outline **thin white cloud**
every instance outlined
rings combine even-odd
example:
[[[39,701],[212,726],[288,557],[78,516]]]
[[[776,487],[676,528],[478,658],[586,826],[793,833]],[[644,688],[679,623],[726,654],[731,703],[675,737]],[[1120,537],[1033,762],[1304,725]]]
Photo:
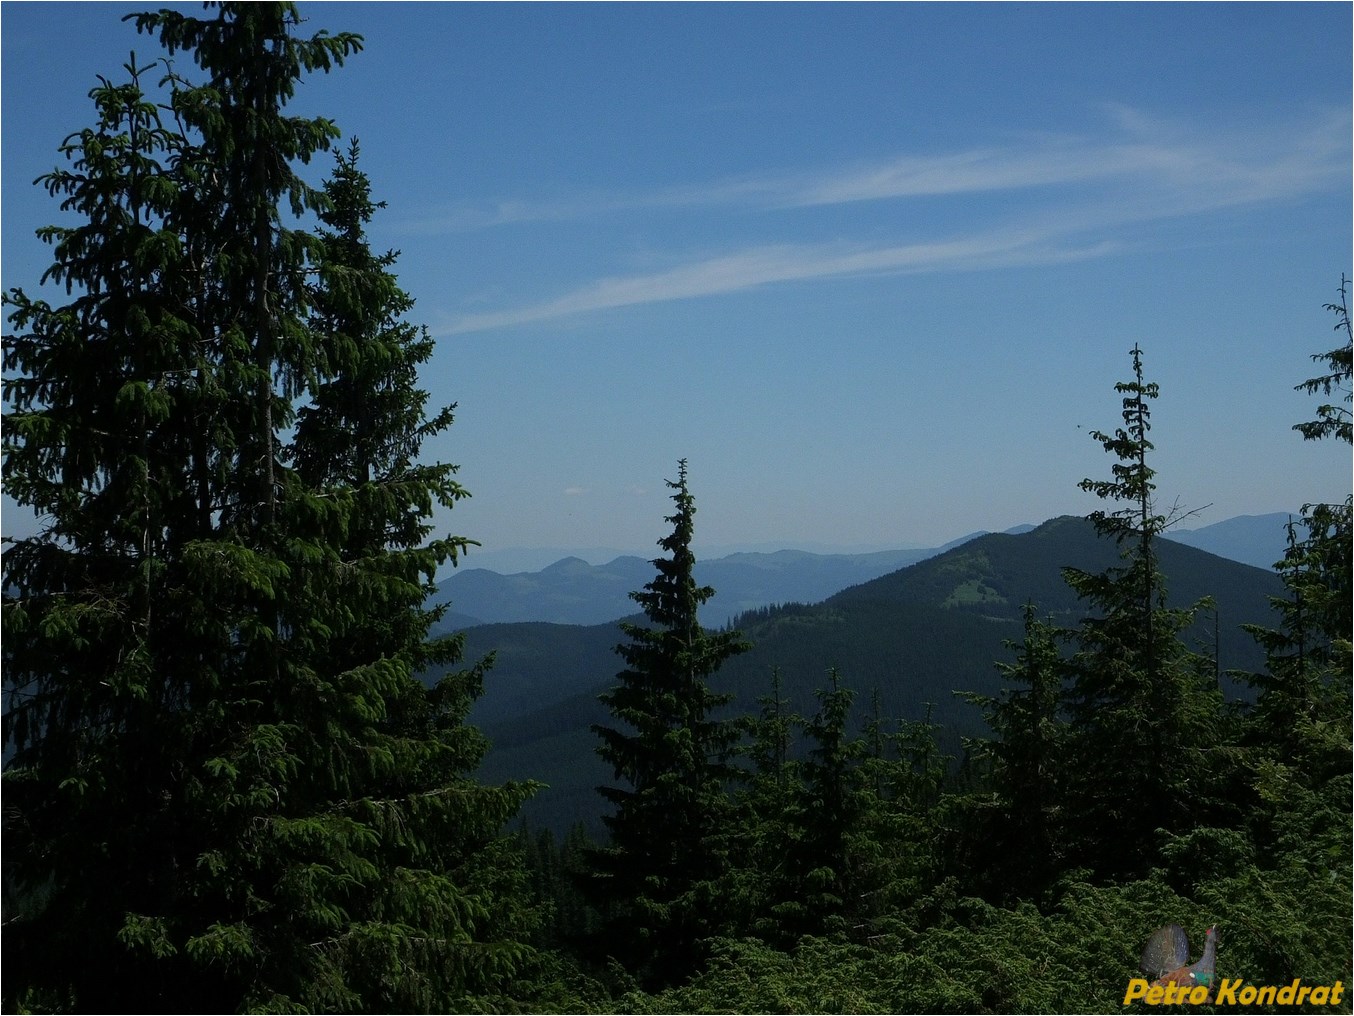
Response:
[[[886,272],[915,272],[1062,262],[1106,255],[1109,248],[1104,242],[1080,247],[1050,243],[1042,234],[1007,233],[986,235],[942,242],[855,249],[838,246],[766,246],[686,264],[663,272],[602,279],[555,300],[514,309],[466,316],[439,330],[439,335],[476,332],[558,318],[589,311],[728,293],[774,283]]]
[[[1035,138],[1024,145],[931,156],[907,156],[867,168],[796,180],[730,181],[710,187],[649,195],[649,204],[744,201],[783,209],[864,201],[1049,187],[1037,201],[1011,207],[1014,219],[1001,228],[962,228],[948,238],[897,244],[763,244],[646,273],[603,277],[550,300],[500,310],[467,314],[451,321],[439,334],[476,332],[554,319],[590,311],[735,292],[769,284],[876,273],[925,272],[1053,263],[1104,256],[1125,246],[1124,228],[1133,224],[1191,216],[1223,208],[1290,199],[1349,178],[1348,123],[1333,114],[1276,129],[1231,135],[1218,131],[1187,136],[1122,110],[1114,139]],[[640,207],[642,198],[621,198],[613,207]]]
[[[1234,190],[1248,185],[1255,200],[1309,188],[1348,174],[1348,112],[1328,111],[1274,125],[1247,124],[1241,131],[1153,120],[1126,107],[1108,107],[1112,122],[1104,132],[1086,135],[1040,135],[956,152],[920,155],[906,154],[882,161],[812,173],[752,175],[639,193],[583,194],[555,200],[502,200],[486,206],[463,206],[403,225],[407,233],[459,232],[505,225],[568,220],[650,209],[732,205],[756,208],[789,208],[972,193],[985,193],[1118,180],[1135,188],[1195,186],[1212,181]]]
[[[481,204],[460,204],[448,210],[421,213],[418,219],[405,221],[394,228],[399,232],[411,235],[434,235],[444,233],[461,233],[504,226],[567,221],[636,211],[736,204],[771,206],[783,203],[786,184],[763,178],[747,178],[632,193],[580,193],[570,197],[544,200],[503,200]]]
[[[1245,130],[1195,129],[1153,121],[1120,109],[1120,130],[1114,135],[1033,138],[1023,143],[929,156],[905,156],[860,169],[829,174],[786,195],[786,203],[797,206],[1024,189],[1102,181],[1131,186],[1134,190],[1219,187],[1253,201],[1303,191],[1348,175],[1348,113],[1332,112],[1275,126],[1248,125]]]
[[[576,497],[581,496],[587,493],[587,489],[579,486],[571,486],[564,489],[562,493],[566,496],[571,497]]]

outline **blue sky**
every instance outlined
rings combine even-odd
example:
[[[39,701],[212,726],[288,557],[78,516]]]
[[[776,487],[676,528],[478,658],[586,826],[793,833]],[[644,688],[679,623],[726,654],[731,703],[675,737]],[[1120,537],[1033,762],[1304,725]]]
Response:
[[[1291,389],[1315,370],[1307,357],[1336,344],[1327,304],[1351,266],[1351,7],[1347,4],[564,5],[303,3],[308,28],[361,32],[367,49],[331,75],[307,79],[294,110],[330,116],[360,141],[376,195],[390,204],[371,230],[376,244],[401,250],[397,272],[439,345],[423,379],[437,402],[458,402],[457,425],[427,451],[459,465],[472,496],[444,524],[494,550],[511,547],[610,548],[647,553],[666,531],[666,478],[688,458],[701,548],[930,546],[976,529],[998,529],[1098,507],[1076,482],[1108,475],[1111,461],[1088,434],[1120,423],[1113,383],[1128,376],[1130,347],[1142,343],[1148,377],[1161,384],[1152,433],[1161,502],[1208,508],[1191,525],[1341,498],[1351,489],[1348,447],[1304,444],[1290,425],[1313,414],[1316,401]],[[88,92],[98,73],[116,77],[131,48],[148,60],[157,48],[118,19],[136,5],[3,3],[3,283],[32,288],[47,259],[32,230],[60,216],[32,179],[55,164],[60,139],[92,121]]]

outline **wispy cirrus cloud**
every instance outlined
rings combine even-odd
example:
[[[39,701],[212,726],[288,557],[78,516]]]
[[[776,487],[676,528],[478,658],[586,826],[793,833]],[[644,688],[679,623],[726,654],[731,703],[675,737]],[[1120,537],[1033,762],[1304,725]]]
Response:
[[[786,193],[786,204],[799,206],[1052,187],[1095,182],[1131,186],[1135,191],[1196,192],[1203,188],[1222,190],[1229,202],[1286,196],[1348,175],[1348,111],[1328,112],[1282,124],[1234,130],[1188,127],[1149,120],[1126,109],[1117,109],[1118,130],[1083,136],[1043,136],[1017,143],[925,156],[905,155],[873,165],[827,174]]]
[[[786,208],[1064,186],[1097,181],[1126,181],[1136,188],[1193,188],[1204,184],[1221,185],[1254,201],[1307,188],[1348,173],[1348,111],[1325,111],[1277,124],[1248,124],[1242,129],[1180,124],[1151,119],[1125,107],[1110,107],[1111,121],[1102,131],[1083,135],[1045,134],[951,152],[899,155],[894,158],[809,172],[750,175],[640,192],[582,193],[547,200],[505,199],[482,205],[464,205],[402,224],[402,231],[426,233],[467,231],[506,225],[575,219],[653,209],[733,205],[758,208]]]
[[[812,175],[749,178],[552,206],[558,218],[647,208],[737,204],[785,211],[814,206],[1046,188],[1040,200],[1013,205],[1005,226],[991,229],[958,221],[949,237],[896,244],[761,244],[691,260],[659,270],[594,279],[552,299],[458,317],[438,332],[448,334],[491,330],[610,308],[729,293],[769,284],[877,273],[927,272],[1000,266],[1047,264],[1105,256],[1124,247],[1123,229],[1130,224],[1198,215],[1228,207],[1286,200],[1349,178],[1348,115],[1332,113],[1275,127],[1231,133],[1165,126],[1123,109],[1115,111],[1118,128],[1093,137],[1033,137],[1023,142],[933,155],[907,155],[883,162]],[[549,207],[520,203],[501,210],[522,223],[546,215]]]
[[[840,245],[779,245],[760,247],[696,261],[658,272],[600,279],[553,300],[507,310],[467,315],[434,332],[442,335],[483,331],[563,317],[590,311],[734,292],[769,284],[886,272],[899,273],[1062,262],[1106,255],[1109,248],[1103,243],[1081,246],[1055,243],[1039,233],[993,233],[949,241],[882,247],[851,248]]]
[[[463,203],[448,209],[423,213],[415,220],[407,220],[396,227],[399,232],[409,234],[463,233],[505,226],[568,221],[637,211],[737,204],[769,205],[781,187],[769,178],[745,178],[635,192],[604,192],[585,191],[567,196],[542,199],[506,199],[483,203]]]

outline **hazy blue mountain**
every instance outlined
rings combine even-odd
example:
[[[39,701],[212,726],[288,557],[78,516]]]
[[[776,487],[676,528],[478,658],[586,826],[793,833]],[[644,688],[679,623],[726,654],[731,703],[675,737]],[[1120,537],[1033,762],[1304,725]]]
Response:
[[[635,606],[628,593],[651,579],[649,557],[596,546],[577,551],[536,547],[484,550],[475,547],[440,585],[432,603],[450,602],[458,617],[448,627],[542,619],[559,625],[596,625],[631,613]],[[720,625],[740,612],[787,601],[818,601],[839,591],[989,534],[983,529],[937,547],[913,547],[845,553],[801,547],[797,550],[758,549],[698,551],[697,574],[718,593],[700,617],[708,625]],[[1269,568],[1284,552],[1284,511],[1265,515],[1243,515],[1194,530],[1172,532],[1173,541],[1260,568]],[[1026,524],[1005,531],[1015,536],[1037,528]]]
[[[622,555],[596,566],[576,556],[567,556],[538,571],[504,574],[485,568],[462,568],[440,583],[431,603],[449,603],[462,622],[489,624],[538,621],[559,624],[591,625],[616,620],[636,611],[630,592],[640,589],[655,576],[651,561],[638,556]],[[983,535],[980,531],[936,548],[911,548],[856,554],[819,554],[796,550],[736,553],[710,560],[697,560],[696,580],[716,588],[716,595],[702,608],[701,621],[708,626],[722,625],[743,612],[779,603],[819,601],[842,589],[881,576]],[[456,628],[468,625],[449,620],[443,627]],[[1009,532],[1022,532],[1034,527],[1021,526]]]
[[[595,565],[602,565],[620,557],[637,557],[648,560],[660,552],[655,543],[652,552],[646,547],[510,547],[476,546],[469,549],[459,563],[459,570],[484,569],[506,575],[539,571],[562,559],[576,557]],[[827,556],[841,555],[852,556],[899,549],[910,550],[935,549],[927,545],[914,544],[831,546],[810,541],[793,547],[813,554]],[[728,545],[695,545],[694,550],[699,560],[713,560],[741,553],[773,553],[787,548],[784,542]],[[455,574],[457,569],[447,568],[446,577]]]
[[[1168,539],[1224,557],[1262,568],[1269,569],[1282,558],[1287,545],[1286,524],[1290,518],[1297,519],[1298,513],[1272,513],[1263,515],[1235,517],[1197,529],[1170,533]]]
[[[600,564],[624,556],[641,556],[632,550],[596,547],[584,548],[517,547],[501,548],[471,547],[461,559],[456,569],[448,569],[444,574],[449,576],[471,569],[485,569],[504,575],[538,571],[553,563],[568,557],[577,557],[593,564]]]
[[[560,624],[597,624],[625,617],[636,609],[629,592],[640,589],[655,576],[651,561],[635,556],[623,556],[597,566],[576,557],[564,558],[539,571],[504,575],[485,569],[461,569],[439,584],[432,603],[450,602],[454,610],[487,623],[542,621]],[[770,553],[742,553],[696,563],[697,581],[714,587],[718,594],[702,608],[702,622],[716,627],[744,611],[780,602],[820,600],[845,587],[871,579],[940,552],[938,548],[919,550],[899,550],[857,555],[819,555],[789,549]]]
[[[652,579],[652,565],[638,557],[619,557],[603,565],[591,565],[577,557],[566,557],[539,571],[504,575],[485,569],[461,569],[440,583],[432,603],[450,602],[453,610],[476,617],[487,623],[542,621],[561,624],[592,624],[612,620],[633,612],[635,606],[628,593]]]
[[[443,634],[449,632],[460,631],[472,627],[481,626],[486,623],[482,618],[460,613],[453,610],[448,610],[435,630],[434,634]]]
[[[794,604],[760,608],[738,618],[738,625],[755,645],[752,651],[727,663],[716,679],[716,688],[735,692],[737,710],[754,712],[756,697],[768,693],[771,668],[780,668],[786,695],[801,713],[814,709],[813,691],[824,684],[829,667],[838,667],[844,683],[857,690],[858,716],[877,687],[886,716],[920,718],[933,702],[933,719],[946,727],[946,744],[956,748],[958,735],[981,732],[978,711],[951,694],[957,689],[992,693],[1001,684],[993,663],[1012,658],[1002,642],[1019,637],[1021,608],[1028,599],[1061,624],[1074,625],[1084,610],[1060,577],[1063,565],[1098,571],[1118,561],[1117,549],[1081,518],[1059,518],[1021,534],[989,534],[883,576],[846,588],[816,605]],[[495,650],[497,660],[471,716],[494,744],[482,770],[487,779],[536,778],[552,785],[524,810],[531,822],[563,827],[578,819],[596,822],[601,802],[593,788],[612,776],[595,754],[590,724],[610,721],[596,696],[611,685],[621,663],[611,650],[624,638],[615,623],[591,626],[503,624],[469,629],[466,648],[472,657]],[[1158,547],[1172,605],[1184,605],[1211,594],[1217,602],[1217,650],[1224,692],[1233,698],[1245,693],[1224,671],[1259,669],[1264,659],[1240,624],[1274,622],[1268,597],[1282,591],[1276,574],[1165,541]],[[1205,612],[1189,638],[1211,656],[1215,637],[1214,614]]]

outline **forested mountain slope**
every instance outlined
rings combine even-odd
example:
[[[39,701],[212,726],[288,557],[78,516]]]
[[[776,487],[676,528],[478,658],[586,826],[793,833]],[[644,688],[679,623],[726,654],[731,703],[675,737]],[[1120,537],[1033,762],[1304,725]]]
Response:
[[[608,623],[633,613],[634,603],[628,595],[653,577],[649,559],[635,555],[621,555],[598,565],[567,555],[541,570],[506,573],[480,567],[461,567],[440,583],[429,604],[451,603],[452,612],[445,626],[457,630],[474,625],[541,621],[556,624],[592,625]],[[820,554],[791,549],[737,553],[697,562],[697,581],[715,588],[715,596],[701,608],[702,624],[717,627],[750,610],[788,602],[817,603],[849,587],[871,581],[989,534],[972,533],[935,548],[889,550],[862,554]],[[1285,543],[1284,524],[1291,515],[1276,513],[1225,520],[1196,530],[1171,532],[1168,540],[1267,570],[1282,556]],[[1019,526],[1006,531],[1009,536],[1029,532],[1034,526]]]
[[[489,624],[540,621],[558,624],[592,625],[610,622],[634,613],[635,605],[629,594],[653,578],[651,560],[637,556],[621,556],[597,566],[576,557],[566,557],[539,571],[504,574],[481,568],[459,570],[440,583],[431,604],[449,603],[469,623]],[[720,626],[747,610],[789,601],[817,602],[844,588],[884,575],[939,553],[979,534],[972,534],[939,548],[889,550],[865,554],[815,554],[797,550],[782,550],[771,553],[739,553],[697,563],[697,581],[716,589],[716,595],[701,608],[701,621],[707,626]]]
[[[1063,566],[1098,571],[1118,561],[1114,543],[1097,537],[1086,519],[1062,516],[1021,535],[989,534],[893,573],[847,589],[816,605],[792,604],[746,613],[737,623],[754,648],[727,662],[714,679],[717,688],[735,693],[734,711],[755,712],[757,698],[768,693],[772,668],[779,668],[785,696],[792,708],[809,713],[829,668],[838,667],[844,684],[857,690],[856,721],[864,717],[876,689],[884,716],[917,719],[930,714],[943,727],[942,742],[957,751],[957,736],[981,731],[979,712],[952,694],[956,689],[993,693],[1000,682],[994,664],[1012,657],[1003,642],[1020,637],[1022,608],[1029,601],[1060,625],[1075,625],[1085,612],[1061,576]],[[601,810],[595,786],[611,776],[594,754],[595,738],[588,727],[606,718],[597,696],[611,685],[620,663],[611,650],[622,638],[614,624],[587,627],[534,624],[484,626],[466,632],[469,657],[496,650],[496,661],[472,716],[494,743],[483,770],[488,779],[533,778],[551,785],[524,809],[530,821],[565,827],[577,818],[592,820]],[[1259,669],[1264,659],[1242,623],[1273,623],[1268,597],[1280,593],[1276,574],[1162,540],[1159,551],[1171,605],[1183,606],[1210,595],[1218,613],[1201,611],[1189,638],[1211,659],[1216,635],[1223,694],[1239,696],[1241,687],[1226,677],[1226,671]]]

